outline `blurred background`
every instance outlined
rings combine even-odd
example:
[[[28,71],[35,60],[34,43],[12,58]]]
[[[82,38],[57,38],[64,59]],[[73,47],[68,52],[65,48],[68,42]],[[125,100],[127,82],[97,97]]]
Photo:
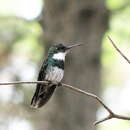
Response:
[[[59,43],[60,42],[69,44],[76,43],[85,43],[85,46],[74,50],[67,56],[65,70],[64,82],[100,96],[107,105],[114,111],[119,114],[126,115],[130,115],[130,104],[128,100],[130,97],[130,82],[129,78],[130,70],[130,66],[118,53],[113,47],[107,37],[107,35],[110,35],[117,45],[127,57],[130,57],[130,0],[98,0],[94,1],[88,0],[77,1],[73,0],[6,0],[0,0],[0,82],[23,81],[35,81],[37,78],[38,72],[43,61],[47,53],[48,48],[55,42]],[[19,85],[13,86],[0,86],[0,130],[62,130],[111,130],[123,130],[121,129],[130,130],[130,122],[121,120],[112,119],[101,124],[96,127],[92,124],[96,119],[100,119],[107,114],[105,110],[91,98],[87,98],[81,95],[62,88],[57,89],[55,93],[49,102],[45,106],[37,110],[30,109],[30,102],[35,90],[35,85]]]

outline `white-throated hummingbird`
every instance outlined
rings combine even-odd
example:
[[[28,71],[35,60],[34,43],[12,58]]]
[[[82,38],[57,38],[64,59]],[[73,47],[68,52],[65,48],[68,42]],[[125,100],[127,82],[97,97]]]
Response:
[[[48,52],[48,55],[45,61],[44,61],[39,73],[38,80],[39,81],[46,81],[51,82],[47,84],[49,85],[37,84],[35,93],[32,99],[31,103],[31,107],[35,108],[39,108],[43,106],[49,100],[53,93],[56,87],[61,81],[63,77],[64,73],[64,67],[65,57],[67,53],[68,53],[71,48],[82,45],[83,44],[76,44],[69,46],[67,46],[63,44],[59,44],[51,46]],[[54,84],[55,83],[57,84]]]

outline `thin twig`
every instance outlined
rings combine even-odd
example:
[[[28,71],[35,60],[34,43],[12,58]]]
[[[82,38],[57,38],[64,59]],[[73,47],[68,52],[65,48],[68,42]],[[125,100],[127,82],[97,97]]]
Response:
[[[98,121],[94,122],[94,125],[96,125],[100,123],[113,118],[125,120],[130,120],[130,117],[128,117],[116,114],[113,112],[112,111],[109,107],[105,105],[101,99],[97,96],[95,94],[89,93],[78,88],[76,88],[72,86],[67,84],[61,83],[61,86],[72,90],[74,91],[82,94],[93,98],[100,104],[108,111],[109,115],[102,119]],[[4,83],[0,83],[0,85],[9,85],[24,84],[35,84],[39,83],[42,84],[48,84],[48,82],[46,81],[33,81],[31,82],[12,82]]]
[[[64,88],[65,87],[75,91],[79,93],[81,93],[85,95],[89,96],[97,100],[109,113],[113,113],[101,100],[99,97],[91,93],[89,93],[78,88],[76,88],[67,84],[62,84]]]
[[[16,81],[14,82],[10,82],[2,83],[1,81],[0,85],[10,85],[23,84],[38,84],[36,83],[46,84],[49,82],[45,81],[31,81],[33,82],[27,81]]]
[[[120,54],[130,65],[130,60],[124,55],[116,45],[112,39],[111,39],[109,35],[108,38],[111,42],[114,47]]]
[[[96,121],[92,124],[96,125],[101,123],[107,120],[109,120],[113,118],[110,114],[108,116],[98,121]]]

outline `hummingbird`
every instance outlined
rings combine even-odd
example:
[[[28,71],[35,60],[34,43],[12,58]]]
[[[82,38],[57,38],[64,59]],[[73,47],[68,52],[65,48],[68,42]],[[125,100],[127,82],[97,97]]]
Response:
[[[81,45],[83,44],[76,44],[68,46],[65,45],[60,43],[61,44],[52,45],[49,49],[47,58],[44,61],[40,70],[38,77],[38,81],[48,81],[48,84],[46,85],[38,83],[36,87],[36,89],[33,97],[31,103],[31,107],[34,108],[39,108],[46,104],[51,97],[55,89],[61,81],[64,75],[64,69],[65,57],[66,55],[72,47],[73,48]]]

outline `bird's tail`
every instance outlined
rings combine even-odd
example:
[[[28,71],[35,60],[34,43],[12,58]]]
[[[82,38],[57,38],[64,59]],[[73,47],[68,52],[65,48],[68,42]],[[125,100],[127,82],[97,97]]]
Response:
[[[31,102],[31,107],[34,108],[39,108],[46,104],[52,95],[56,87],[56,85],[52,84],[48,84],[50,85],[46,86],[42,84],[37,84],[36,90]]]

